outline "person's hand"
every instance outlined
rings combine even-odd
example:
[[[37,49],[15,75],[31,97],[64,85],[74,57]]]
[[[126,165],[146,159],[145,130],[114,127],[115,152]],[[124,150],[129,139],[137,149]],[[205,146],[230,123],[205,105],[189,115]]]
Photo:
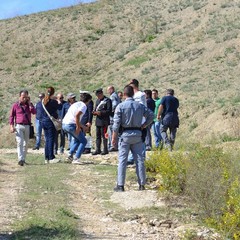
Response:
[[[82,130],[80,126],[76,126],[76,134],[78,135]]]
[[[17,130],[15,128],[12,124],[10,127],[10,132],[13,133]]]
[[[98,116],[102,115],[101,114],[101,112],[99,111],[93,111],[93,115]]]
[[[89,128],[90,128],[92,124],[89,122],[85,124],[87,125],[86,126]]]

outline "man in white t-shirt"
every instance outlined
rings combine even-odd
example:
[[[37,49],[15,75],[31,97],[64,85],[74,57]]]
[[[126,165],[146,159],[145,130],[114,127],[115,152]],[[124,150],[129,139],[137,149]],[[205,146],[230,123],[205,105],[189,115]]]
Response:
[[[62,123],[62,127],[64,131],[70,134],[73,138],[73,140],[71,144],[69,153],[68,160],[74,164],[80,164],[80,159],[81,155],[83,152],[87,142],[84,132],[89,128],[81,124],[81,119],[82,117],[85,113],[87,109],[87,105],[93,97],[88,93],[84,93],[80,95],[80,101],[72,104],[68,110],[68,111],[63,119]],[[73,154],[76,152],[75,156],[73,158]]]

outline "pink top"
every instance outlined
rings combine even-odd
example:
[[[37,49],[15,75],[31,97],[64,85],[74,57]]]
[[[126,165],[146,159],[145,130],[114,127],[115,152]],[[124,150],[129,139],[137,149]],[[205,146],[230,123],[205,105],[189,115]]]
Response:
[[[36,110],[32,103],[31,105],[30,103],[30,107],[28,104],[24,104],[19,102],[15,102],[17,103],[14,103],[11,109],[10,114],[9,123],[10,125],[19,124],[30,125],[31,121],[31,114],[36,114]],[[21,107],[22,106],[26,113],[28,117],[29,121],[27,119],[24,112],[23,111]],[[30,120],[30,124],[29,122]]]

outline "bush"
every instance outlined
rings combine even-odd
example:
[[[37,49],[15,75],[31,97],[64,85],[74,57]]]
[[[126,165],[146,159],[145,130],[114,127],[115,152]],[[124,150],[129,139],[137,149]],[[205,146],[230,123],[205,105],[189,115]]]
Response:
[[[160,190],[166,190],[170,191],[174,193],[179,193],[183,192],[185,188],[186,176],[186,158],[182,152],[175,152],[171,153],[170,154],[168,150],[164,150],[160,151],[154,151],[151,155],[150,160],[146,161],[146,169],[147,171],[155,173],[161,176],[161,183]]]

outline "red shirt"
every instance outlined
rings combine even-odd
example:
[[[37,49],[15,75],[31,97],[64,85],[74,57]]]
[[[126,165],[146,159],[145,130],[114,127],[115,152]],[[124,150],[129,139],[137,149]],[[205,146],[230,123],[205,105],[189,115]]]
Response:
[[[29,107],[29,105],[25,103],[15,102],[17,103],[14,103],[11,109],[10,114],[9,123],[10,125],[19,124],[30,125],[31,121],[31,114],[36,114],[36,110],[34,106],[31,103]],[[29,121],[27,119],[24,112],[23,111],[21,107],[22,106],[26,113],[28,117]],[[30,124],[29,122],[30,120]]]

